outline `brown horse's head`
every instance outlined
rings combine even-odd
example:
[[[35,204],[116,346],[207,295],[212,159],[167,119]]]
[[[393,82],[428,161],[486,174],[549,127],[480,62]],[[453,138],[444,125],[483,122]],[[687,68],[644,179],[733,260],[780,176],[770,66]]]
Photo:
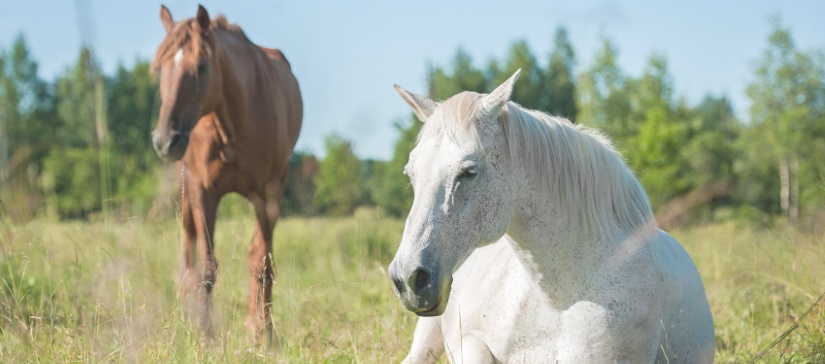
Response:
[[[200,5],[195,18],[174,22],[168,9],[162,5],[160,18],[168,34],[160,45],[152,65],[153,69],[159,76],[161,104],[160,113],[157,125],[152,134],[154,148],[160,157],[169,160],[178,160],[183,157],[189,143],[189,135],[201,117],[215,111],[219,102],[222,83],[220,68],[216,55],[214,37],[210,28],[211,21],[205,8]]]

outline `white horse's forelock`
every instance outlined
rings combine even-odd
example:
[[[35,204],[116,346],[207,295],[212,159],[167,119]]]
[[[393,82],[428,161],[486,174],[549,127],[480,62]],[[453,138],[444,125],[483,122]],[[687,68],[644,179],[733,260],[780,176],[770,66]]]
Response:
[[[497,121],[504,132],[510,159],[515,158],[523,170],[541,191],[554,194],[554,199],[560,203],[559,208],[567,213],[575,231],[604,238],[614,238],[616,234],[631,235],[644,231],[656,230],[656,224],[646,193],[636,178],[607,138],[594,129],[537,111],[525,109],[513,102],[508,102]],[[480,123],[476,114],[483,95],[472,92],[463,92],[442,103],[439,111],[442,117],[430,117],[419,135],[419,141],[439,136],[448,136],[459,141],[478,138]]]
[[[458,94],[443,102],[441,107],[437,109],[440,116],[434,113],[424,125],[416,140],[417,145],[423,140],[427,140],[441,136],[453,136],[458,138],[460,133],[462,139],[476,139],[478,136],[476,128],[470,126],[474,124],[476,113],[483,95],[473,92],[466,91]]]

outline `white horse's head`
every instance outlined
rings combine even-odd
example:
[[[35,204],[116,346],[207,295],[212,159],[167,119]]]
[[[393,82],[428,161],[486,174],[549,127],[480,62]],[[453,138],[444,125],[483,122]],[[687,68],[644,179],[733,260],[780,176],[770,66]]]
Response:
[[[513,217],[516,194],[505,135],[498,120],[506,110],[519,70],[489,95],[464,92],[438,103],[395,86],[398,92],[424,124],[415,148],[411,152],[404,172],[408,175],[415,194],[413,205],[408,216],[401,243],[389,271],[399,297],[405,307],[420,316],[437,316],[444,312],[450,293],[453,273],[475,248],[495,242],[504,234]]]

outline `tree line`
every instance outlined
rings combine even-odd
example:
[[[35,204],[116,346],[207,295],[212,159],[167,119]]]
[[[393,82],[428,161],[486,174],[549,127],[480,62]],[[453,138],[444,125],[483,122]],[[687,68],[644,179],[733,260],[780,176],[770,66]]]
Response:
[[[51,82],[38,78],[38,66],[21,34],[9,49],[0,52],[0,200],[3,215],[14,220],[25,220],[40,216],[67,218],[83,218],[100,213],[109,207],[118,210],[143,211],[147,209],[157,188],[158,160],[152,150],[149,134],[154,124],[159,104],[156,95],[157,85],[151,74],[148,61],[137,60],[130,69],[121,64],[112,76],[102,76],[91,51],[85,48],[80,51],[76,62],[68,67]]]
[[[441,101],[463,90],[488,92],[520,67],[523,73],[514,89],[513,100],[522,105],[600,129],[611,138],[646,189],[660,221],[666,225],[728,217],[745,217],[768,221],[778,216],[793,220],[822,213],[825,192],[825,90],[825,58],[821,50],[801,50],[795,44],[789,31],[776,20],[746,89],[751,105],[744,120],[736,115],[726,95],[708,95],[693,105],[677,92],[664,54],[651,54],[641,75],[627,74],[617,62],[618,48],[609,38],[604,38],[591,63],[579,71],[575,51],[564,28],[558,28],[549,40],[553,45],[548,55],[536,55],[525,40],[512,43],[502,58],[477,65],[468,53],[459,48],[450,64],[430,66],[427,72],[428,96]],[[36,66],[22,36],[0,55],[0,199],[5,217],[22,220],[44,215],[59,218],[86,218],[102,214],[145,215],[158,201],[161,189],[162,164],[153,153],[149,137],[158,109],[157,86],[146,61],[137,60],[131,68],[120,65],[113,76],[98,75],[92,53],[84,48],[77,61],[50,83],[38,78]],[[361,159],[354,153],[352,142],[334,134],[325,138],[323,159],[302,150],[291,155],[289,181],[282,208],[286,215],[347,215],[360,206],[376,206],[384,215],[403,216],[411,205],[412,191],[405,176],[401,173],[421,124],[412,116],[395,124],[399,136],[390,161]]]

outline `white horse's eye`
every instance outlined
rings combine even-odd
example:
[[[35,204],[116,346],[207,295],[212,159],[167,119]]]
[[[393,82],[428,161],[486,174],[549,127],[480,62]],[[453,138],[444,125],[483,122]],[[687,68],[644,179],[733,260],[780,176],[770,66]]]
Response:
[[[462,171],[460,175],[457,177],[460,179],[467,179],[475,177],[478,173],[478,169],[475,167],[471,167]]]

